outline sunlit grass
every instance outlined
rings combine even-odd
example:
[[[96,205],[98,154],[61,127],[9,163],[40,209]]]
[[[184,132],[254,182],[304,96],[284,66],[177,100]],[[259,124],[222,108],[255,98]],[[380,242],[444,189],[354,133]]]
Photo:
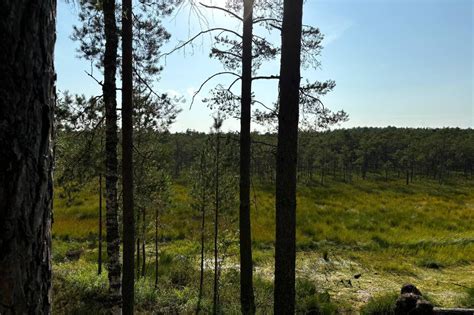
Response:
[[[427,291],[436,283],[436,289],[447,287],[435,293],[439,301],[445,300],[440,292],[456,289],[458,297],[463,289],[453,287],[451,283],[465,283],[463,271],[474,264],[474,182],[458,180],[444,186],[434,181],[423,180],[407,186],[403,181],[367,181],[357,180],[350,184],[328,180],[324,186],[314,183],[299,185],[297,199],[297,250],[302,254],[307,253],[329,260],[352,261],[365,270],[364,278],[369,273],[384,279],[391,279],[390,290],[397,289],[406,281],[418,279]],[[191,208],[190,188],[182,183],[172,185],[171,203],[167,210],[160,213],[160,276],[171,282],[185,280],[195,283],[198,265],[200,230],[200,214]],[[60,189],[56,191],[53,233],[53,256],[56,261],[63,261],[66,249],[87,248],[82,258],[90,264],[95,264],[97,259],[96,243],[98,230],[98,199],[96,187],[92,184],[76,194],[70,203]],[[261,303],[271,310],[271,283],[275,229],[274,189],[272,185],[255,182],[252,191],[252,233],[256,276],[261,277],[259,287]],[[187,303],[186,299],[195,298],[195,290],[178,293],[171,291],[161,298],[181,300],[182,310],[190,310],[195,301]],[[172,280],[179,272],[175,257],[191,257],[191,264],[187,267],[193,274],[191,279]],[[229,286],[223,289],[223,298],[231,301],[238,291],[234,290],[236,275],[226,274]],[[148,252],[147,276],[153,278],[152,241],[155,232],[150,228],[148,236]],[[230,264],[238,259],[238,243],[233,241],[226,254]],[[157,295],[150,289],[152,285],[144,280],[143,286],[148,287],[142,293],[144,303]],[[210,243],[213,208],[209,210],[206,252],[210,255]],[[229,229],[236,232],[238,221],[234,220]],[[470,292],[461,304],[468,305],[471,297]],[[384,293],[383,288],[370,288],[375,292]],[[445,282],[438,284],[438,275],[442,275]],[[239,308],[233,304],[229,304],[229,311]],[[297,261],[297,266],[308,262],[303,259]],[[236,219],[238,207],[231,214]],[[454,305],[455,294],[448,305]],[[350,278],[352,271],[346,270]],[[209,299],[203,303],[209,306]],[[235,233],[225,234],[235,237]],[[354,300],[346,303],[354,305]]]

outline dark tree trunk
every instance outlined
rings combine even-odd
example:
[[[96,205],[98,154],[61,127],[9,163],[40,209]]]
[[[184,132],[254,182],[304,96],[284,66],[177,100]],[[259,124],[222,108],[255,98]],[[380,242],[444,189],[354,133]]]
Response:
[[[205,224],[205,207],[203,206],[201,210],[202,215],[201,220],[201,248],[200,269],[200,279],[199,286],[198,301],[197,306],[196,313],[199,313],[201,309],[201,305],[203,292],[204,278],[204,271],[205,247],[205,230],[204,232]]]
[[[136,239],[136,272],[137,278],[139,278],[141,273],[140,272],[140,265],[141,267],[140,258],[141,254],[140,249],[140,245],[141,241],[139,237],[137,238]],[[138,220],[137,222],[139,222]]]
[[[252,254],[251,231],[250,204],[250,179],[251,147],[251,137],[250,133],[251,125],[252,69],[253,9],[253,0],[244,0],[243,33],[242,68],[241,112],[240,149],[240,207],[239,218],[240,240],[240,265],[241,309],[243,314],[255,314],[255,308],[253,286],[253,273]]]
[[[282,43],[280,77],[280,95],[277,158],[276,201],[276,229],[274,314],[295,314],[295,283],[296,207],[296,176],[299,106],[300,68],[303,0],[284,0],[284,11],[282,31]]]
[[[136,246],[136,277],[139,278],[141,273],[140,272],[140,265],[141,267],[140,258],[141,254],[140,249],[141,240],[139,235],[140,235],[139,229],[137,229]],[[137,211],[137,217],[135,223],[136,221],[137,226],[141,226],[139,225],[141,221],[140,218],[140,211]]]
[[[367,176],[367,172],[368,166],[367,158],[364,156],[362,165],[361,170],[362,175],[362,179],[365,180]]]
[[[103,173],[99,174],[99,221],[98,250],[98,274],[100,275],[102,272],[102,241],[103,237],[102,228],[103,224],[102,219],[102,174]]]
[[[321,185],[324,185],[325,169],[325,164],[322,165],[321,174],[321,179],[320,181]]]
[[[217,129],[216,136],[216,142],[215,165],[215,199],[214,238],[214,276],[213,299],[213,315],[218,314],[219,310],[219,277],[218,254],[218,235],[219,213],[220,204],[219,179],[219,169],[220,147],[220,134],[219,129]]]
[[[122,3],[122,137],[122,174],[123,196],[123,276],[122,280],[123,286],[123,314],[128,315],[134,313],[134,281],[135,277],[134,256],[135,234],[134,211],[133,188],[133,101],[132,39],[133,37],[132,30],[132,0],[124,0]]]
[[[144,277],[145,277],[146,273],[146,223],[147,225],[146,216],[146,209],[144,206],[142,216],[142,261],[141,276]]]
[[[118,141],[117,130],[116,91],[116,68],[118,37],[115,19],[115,0],[104,0],[103,4],[105,39],[106,37],[104,60],[104,74],[103,95],[105,107],[106,129],[105,151],[106,151],[106,229],[107,248],[108,260],[107,265],[110,290],[110,301],[113,313],[121,313],[121,283],[120,246],[120,239],[117,212],[118,208],[117,197],[117,180],[118,176],[117,172],[117,145]]]
[[[204,165],[205,161],[204,151],[201,155],[200,164],[200,172],[199,177],[200,175],[199,181],[201,184],[201,197],[200,195],[201,201],[201,246],[200,269],[200,278],[198,298],[196,314],[200,313],[201,307],[203,293],[204,277],[204,270],[205,248],[205,230],[206,208],[206,193],[205,189],[204,184],[201,177],[204,176],[205,169]]]
[[[158,208],[155,208],[155,240],[154,238],[155,244],[155,289],[159,288],[158,287],[158,281],[159,277],[158,273],[159,253],[159,247],[158,233],[159,221],[159,217]]]
[[[55,76],[53,62],[53,56],[55,37],[56,0],[37,1],[25,0],[1,0],[0,5],[0,149],[0,314],[50,314],[51,265],[52,167],[53,160],[52,147],[53,114],[55,99]]]

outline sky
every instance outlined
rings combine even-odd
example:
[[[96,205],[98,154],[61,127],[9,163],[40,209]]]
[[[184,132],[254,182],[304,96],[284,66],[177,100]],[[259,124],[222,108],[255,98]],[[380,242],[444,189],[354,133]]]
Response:
[[[306,0],[304,10],[304,23],[319,27],[325,37],[320,58],[321,66],[316,69],[303,69],[303,77],[312,80],[334,79],[337,85],[333,91],[322,99],[326,106],[334,110],[342,109],[348,113],[350,120],[337,127],[346,128],[362,126],[383,127],[387,126],[406,127],[451,127],[474,128],[474,1],[470,0]],[[206,78],[223,69],[218,61],[208,58],[211,37],[205,36],[193,46],[162,59],[164,70],[159,81],[153,85],[157,91],[183,96],[186,102],[179,104],[183,109],[170,131],[184,131],[188,129],[208,131],[212,123],[212,112],[200,101],[215,84],[229,82],[227,78],[216,79],[204,88],[190,110],[191,96]],[[55,51],[58,90],[90,96],[101,94],[100,86],[84,73],[90,69],[89,62],[77,58],[78,44],[70,39],[73,25],[78,25],[77,17],[78,9],[72,4],[59,0],[56,50]],[[168,52],[181,42],[205,28],[188,10],[182,10],[176,15],[163,22],[172,36],[169,42],[162,48],[162,52]],[[277,82],[255,82],[254,89],[256,96],[266,104],[271,104],[277,97]],[[228,18],[208,10],[204,10],[209,26],[225,25],[239,32],[242,26]],[[262,75],[278,75],[279,67],[277,60],[262,67]],[[231,119],[224,122],[224,130],[238,130],[239,122]],[[257,29],[260,35],[278,39],[264,31]],[[253,125],[254,130],[265,131],[262,127]],[[218,4],[224,0],[206,0]]]

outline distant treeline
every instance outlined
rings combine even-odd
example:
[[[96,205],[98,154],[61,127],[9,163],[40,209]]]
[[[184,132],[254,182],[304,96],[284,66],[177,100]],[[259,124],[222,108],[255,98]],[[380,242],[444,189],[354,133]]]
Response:
[[[349,182],[355,176],[365,179],[369,177],[384,179],[404,178],[408,184],[418,177],[429,178],[442,182],[451,177],[462,176],[472,179],[474,170],[474,130],[454,128],[434,129],[418,129],[388,127],[384,128],[362,128],[344,129],[322,132],[301,132],[299,140],[298,165],[298,181],[317,181],[324,183],[327,177]],[[173,176],[179,177],[181,173],[192,166],[207,136],[206,134],[192,131],[182,133],[170,134],[167,144],[172,155],[170,170]],[[252,138],[252,175],[262,180],[273,181],[275,176],[275,164],[276,134],[261,134],[253,133]],[[237,146],[235,158],[238,159],[238,138],[236,134],[223,135]]]
[[[362,128],[344,129],[322,132],[301,132],[299,139],[298,166],[298,182],[303,183],[310,182],[324,184],[327,179],[349,182],[355,178],[388,180],[402,179],[409,183],[419,178],[436,180],[442,183],[451,178],[459,178],[474,179],[474,130],[449,128],[441,129],[413,129],[388,127],[386,128]],[[150,164],[176,179],[183,178],[197,165],[203,149],[209,139],[216,136],[190,130],[182,133],[171,133],[142,130],[136,133],[135,159],[137,167],[145,173],[149,172]],[[95,130],[69,131],[61,131],[56,146],[56,181],[59,185],[84,183],[103,172],[103,140],[104,130],[100,128]],[[275,179],[276,134],[270,133],[261,134],[252,133],[251,169],[254,180],[273,183]],[[235,170],[237,176],[239,157],[239,137],[237,133],[227,133],[220,136],[223,140],[223,148],[226,152],[227,163],[234,165],[229,170]]]

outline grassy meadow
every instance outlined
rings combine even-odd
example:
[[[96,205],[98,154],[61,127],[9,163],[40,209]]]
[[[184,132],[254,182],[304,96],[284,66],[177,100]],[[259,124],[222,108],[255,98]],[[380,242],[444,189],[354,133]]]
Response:
[[[438,306],[474,306],[474,181],[460,179],[441,185],[436,181],[420,180],[408,185],[402,180],[356,180],[351,183],[328,180],[324,186],[314,183],[300,184],[298,188],[297,233],[297,290],[298,312],[303,313],[316,309],[321,313],[372,313],[387,308],[402,285],[408,281],[416,285]],[[69,200],[59,187],[55,193],[53,234],[54,310],[58,313],[100,313],[100,301],[106,297],[107,278],[105,273],[97,277],[98,194],[95,183],[91,183]],[[160,217],[160,230],[159,287],[154,289],[153,230],[149,230],[147,250],[147,277],[138,279],[136,298],[139,313],[151,313],[159,309],[162,313],[191,313],[196,308],[199,271],[200,215],[191,208],[190,187],[182,182],[173,184],[171,205]],[[274,187],[269,184],[253,183],[252,188],[252,224],[255,271],[255,288],[258,313],[271,314],[273,293]],[[222,232],[227,242],[219,244],[223,255],[220,298],[223,313],[239,313],[238,240],[236,213],[229,213]],[[205,312],[212,304],[212,265],[206,260],[206,279],[203,306]],[[79,249],[83,251],[80,260],[68,259],[67,252]],[[211,257],[211,233],[208,234],[207,257]]]

